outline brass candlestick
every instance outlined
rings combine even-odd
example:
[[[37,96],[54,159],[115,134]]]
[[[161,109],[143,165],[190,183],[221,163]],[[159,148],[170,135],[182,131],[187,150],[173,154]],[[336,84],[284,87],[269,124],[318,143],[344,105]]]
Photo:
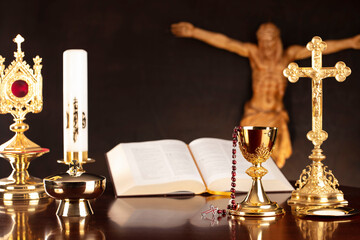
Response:
[[[65,173],[56,174],[45,178],[44,182],[46,193],[53,198],[61,200],[56,214],[59,216],[68,217],[85,217],[94,213],[91,207],[89,200],[97,198],[104,192],[106,184],[106,177],[88,173],[87,174],[77,160],[73,160],[69,165],[69,170]]]
[[[65,173],[58,174],[50,176],[44,179],[45,190],[51,197],[61,200],[56,215],[64,217],[84,217],[93,214],[89,200],[97,198],[104,192],[106,181],[105,177],[93,174],[86,173],[83,168],[83,164],[94,162],[94,160],[88,158],[88,125],[87,102],[87,54],[85,50],[77,49],[65,51],[63,55],[64,65],[63,93],[64,99],[64,160],[57,162],[69,165],[69,170]]]
[[[239,147],[245,159],[254,165],[247,169],[246,173],[253,179],[252,186],[246,197],[242,202],[237,204],[236,208],[229,211],[230,215],[243,216],[251,216],[264,217],[280,215],[284,214],[286,212],[275,202],[270,201],[265,192],[261,180],[263,176],[267,174],[268,171],[260,165],[270,157],[275,141],[277,133],[277,128],[273,127],[240,127],[237,132]]]
[[[27,113],[31,112],[36,113],[41,112],[43,103],[42,96],[42,86],[41,63],[42,59],[38,56],[33,59],[34,63],[33,70],[23,59],[25,54],[21,50],[21,44],[25,39],[18,34],[14,40],[17,45],[17,50],[14,54],[15,58],[6,70],[4,63],[5,59],[0,55],[0,113],[5,114],[10,113],[14,118],[14,123],[10,127],[11,131],[15,132],[15,136],[7,142],[0,146],[0,156],[9,161],[13,169],[13,171],[9,177],[0,180],[0,198],[7,200],[33,200],[47,197],[41,179],[30,176],[27,170],[31,161],[36,158],[48,152],[50,149],[43,148],[29,140],[23,133],[29,129],[29,125],[23,122]]]
[[[309,158],[313,163],[307,166],[302,172],[299,179],[295,184],[299,187],[292,192],[291,199],[287,202],[296,208],[299,206],[319,206],[346,205],[349,203],[345,200],[342,192],[337,187],[339,186],[338,181],[333,174],[331,170],[327,170],[327,167],[321,163],[326,157],[322,154],[323,150],[319,147],[327,139],[328,135],[322,128],[322,79],[329,77],[334,77],[338,82],[342,82],[350,75],[351,71],[343,62],[336,63],[335,67],[322,67],[322,53],[326,48],[326,43],[319,37],[315,37],[307,45],[307,49],[312,52],[312,67],[307,67],[301,68],[295,63],[290,63],[288,67],[284,71],[284,75],[288,78],[290,82],[294,83],[298,81],[299,77],[308,77],[312,79],[312,130],[307,133],[307,138],[313,143],[314,147]]]

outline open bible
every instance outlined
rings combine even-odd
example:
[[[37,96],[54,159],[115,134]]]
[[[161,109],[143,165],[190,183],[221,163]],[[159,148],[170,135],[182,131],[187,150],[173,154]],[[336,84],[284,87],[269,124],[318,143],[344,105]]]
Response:
[[[188,144],[178,140],[163,140],[132,143],[121,143],[115,147],[106,154],[110,173],[113,181],[116,196],[150,195],[167,194],[180,194],[191,193],[198,194],[207,192],[217,194],[224,192],[229,191],[231,182],[232,150],[232,141],[212,138],[201,138],[195,140]],[[270,157],[263,165],[269,172],[263,178],[263,184],[265,191],[272,192],[292,191],[294,189],[281,172]],[[252,179],[244,171],[252,165],[242,157],[239,149],[237,149],[237,182],[236,191],[242,192],[246,192],[251,188]]]

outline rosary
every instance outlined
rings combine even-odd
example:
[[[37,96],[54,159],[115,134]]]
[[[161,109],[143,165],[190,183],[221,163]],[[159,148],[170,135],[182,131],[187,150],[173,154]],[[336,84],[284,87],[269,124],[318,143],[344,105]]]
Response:
[[[237,171],[236,163],[237,165],[236,156],[236,150],[238,139],[237,141],[237,136],[239,131],[239,127],[235,127],[233,131],[232,138],[233,143],[232,148],[232,162],[231,181],[230,192],[231,192],[229,204],[227,205],[227,209],[230,210],[236,210],[237,206],[235,200],[236,195],[235,197],[236,188],[235,190],[236,184],[236,169]],[[220,209],[217,207],[212,206],[214,205],[210,205],[210,209],[207,210],[201,213],[202,218],[206,218],[207,214],[212,214],[212,220],[226,216],[227,212],[226,209]]]

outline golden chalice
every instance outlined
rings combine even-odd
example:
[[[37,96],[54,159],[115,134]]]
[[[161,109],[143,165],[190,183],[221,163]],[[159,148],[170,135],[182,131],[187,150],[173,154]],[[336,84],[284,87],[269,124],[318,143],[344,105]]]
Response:
[[[286,212],[275,202],[270,201],[263,188],[261,179],[268,171],[260,165],[265,162],[270,156],[274,145],[277,133],[277,128],[273,127],[260,127],[247,126],[243,127],[239,127],[236,132],[239,147],[245,159],[254,165],[246,170],[246,173],[253,179],[252,186],[246,197],[241,203],[237,203],[235,209],[230,210],[230,215],[243,216],[252,216],[263,217],[281,215]]]

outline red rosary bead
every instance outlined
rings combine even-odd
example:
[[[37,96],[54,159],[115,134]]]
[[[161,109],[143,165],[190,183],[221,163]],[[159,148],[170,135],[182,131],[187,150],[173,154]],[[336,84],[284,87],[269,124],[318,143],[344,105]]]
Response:
[[[236,190],[235,191],[236,183],[236,172],[237,166],[236,168],[237,161],[235,160],[236,158],[236,154],[237,138],[237,134],[239,130],[239,128],[237,127],[235,127],[233,133],[233,140],[232,159],[232,165],[233,163],[232,169],[231,176],[232,174],[231,181],[232,181],[230,190],[231,194],[230,196],[232,200],[231,199],[231,204],[228,205],[228,209],[236,210],[235,198],[235,194]],[[225,215],[225,212],[224,213]]]

